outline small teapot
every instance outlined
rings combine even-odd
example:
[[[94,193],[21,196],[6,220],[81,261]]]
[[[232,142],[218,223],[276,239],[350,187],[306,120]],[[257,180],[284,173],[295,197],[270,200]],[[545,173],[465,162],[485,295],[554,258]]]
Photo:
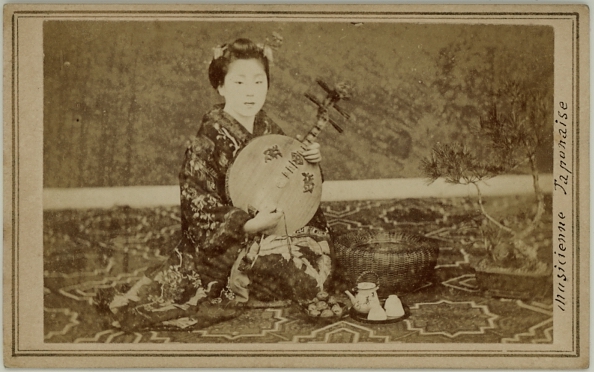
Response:
[[[373,282],[358,282],[356,289],[357,293],[355,297],[350,291],[344,291],[349,297],[353,305],[353,308],[357,311],[365,314],[369,313],[372,308],[376,306],[381,306],[377,292],[379,285]],[[369,272],[363,272],[359,277],[357,281],[365,274],[371,273]]]

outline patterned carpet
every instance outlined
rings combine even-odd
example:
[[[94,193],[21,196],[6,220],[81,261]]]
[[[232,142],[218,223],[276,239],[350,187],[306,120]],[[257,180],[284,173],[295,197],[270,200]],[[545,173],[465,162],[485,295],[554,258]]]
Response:
[[[399,322],[388,324],[368,324],[348,317],[332,324],[311,322],[296,306],[280,307],[248,308],[236,318],[201,329],[178,331],[157,329],[134,333],[126,333],[114,327],[106,316],[97,312],[93,300],[98,290],[133,282],[141,277],[144,269],[162,260],[179,239],[179,207],[135,209],[124,207],[109,209],[44,211],[44,278],[45,342],[72,343],[305,343],[553,343],[552,295],[530,301],[493,298],[478,290],[472,264],[481,258],[481,250],[473,242],[478,239],[474,228],[478,222],[476,207],[471,200],[457,199],[414,199],[387,201],[333,202],[322,205],[333,231],[337,235],[360,229],[405,231],[432,237],[440,242],[439,256],[433,281],[412,293],[401,295],[402,302],[410,308],[410,316]],[[547,200],[547,213],[532,242],[540,245],[542,258],[551,260],[551,205],[549,196]],[[529,200],[520,196],[488,199],[485,205],[492,211],[522,210]]]

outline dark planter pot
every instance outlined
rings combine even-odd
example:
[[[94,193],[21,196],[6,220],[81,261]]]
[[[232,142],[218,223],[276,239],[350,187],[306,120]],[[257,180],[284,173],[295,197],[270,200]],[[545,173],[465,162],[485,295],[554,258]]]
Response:
[[[477,285],[484,291],[487,296],[525,300],[548,297],[552,296],[552,273],[550,270],[546,273],[538,274],[507,272],[502,272],[501,269],[480,268],[475,268]]]

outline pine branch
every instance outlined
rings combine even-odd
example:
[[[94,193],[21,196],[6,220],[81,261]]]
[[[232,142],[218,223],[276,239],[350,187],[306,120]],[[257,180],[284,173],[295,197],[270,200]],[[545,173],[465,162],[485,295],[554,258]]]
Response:
[[[473,154],[470,153],[466,147],[459,144],[450,145],[446,144],[438,144],[433,147],[431,156],[422,160],[421,169],[425,176],[432,182],[442,177],[448,183],[466,185],[483,180],[490,179],[504,171],[503,167],[498,166],[478,161]]]

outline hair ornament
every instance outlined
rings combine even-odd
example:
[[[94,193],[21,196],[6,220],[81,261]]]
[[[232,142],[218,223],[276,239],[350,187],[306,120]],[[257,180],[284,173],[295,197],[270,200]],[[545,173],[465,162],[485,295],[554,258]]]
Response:
[[[271,65],[273,62],[273,54],[272,49],[270,46],[263,44],[257,44],[257,47],[262,50],[262,53],[264,56],[268,61]]]
[[[224,53],[227,48],[227,44],[224,44],[213,48],[213,59],[217,59],[223,56]]]

